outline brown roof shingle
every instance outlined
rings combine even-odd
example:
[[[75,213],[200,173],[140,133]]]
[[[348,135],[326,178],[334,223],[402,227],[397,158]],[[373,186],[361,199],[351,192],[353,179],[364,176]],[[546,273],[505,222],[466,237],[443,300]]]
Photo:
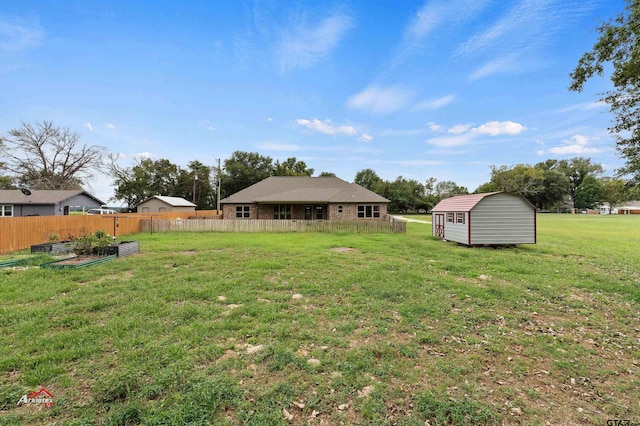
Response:
[[[255,184],[220,201],[224,204],[245,204],[300,203],[389,203],[387,199],[357,184],[347,182],[335,177],[282,176],[273,176]]]

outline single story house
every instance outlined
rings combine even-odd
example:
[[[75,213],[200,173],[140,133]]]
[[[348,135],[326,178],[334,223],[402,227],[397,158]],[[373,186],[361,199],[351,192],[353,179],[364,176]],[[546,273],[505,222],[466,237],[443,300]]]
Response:
[[[456,196],[442,200],[432,209],[432,233],[435,237],[468,245],[493,245],[536,244],[536,209],[529,201],[520,196],[504,192],[486,193]]]
[[[91,208],[100,207],[106,203],[85,191],[81,190],[0,190],[0,217],[43,216],[50,216],[69,215],[71,207],[81,207],[86,210]]]
[[[350,220],[386,220],[389,200],[357,184],[347,182],[336,177],[280,176],[271,176],[220,201],[224,219],[258,219],[333,220],[337,221]]]
[[[621,206],[615,206],[611,209],[609,203],[603,203],[598,205],[598,213],[603,215],[610,214],[640,214],[640,201],[627,201]]]
[[[194,212],[197,205],[181,197],[157,196],[154,196],[140,203],[136,208],[138,213],[165,212]]]
[[[624,203],[624,205],[620,206],[617,207],[617,214],[640,214],[640,201],[629,201]]]

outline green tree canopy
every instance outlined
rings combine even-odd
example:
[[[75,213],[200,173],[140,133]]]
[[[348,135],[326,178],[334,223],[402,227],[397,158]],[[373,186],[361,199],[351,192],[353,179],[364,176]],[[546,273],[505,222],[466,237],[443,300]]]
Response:
[[[602,197],[602,183],[595,177],[590,175],[586,177],[576,189],[575,191],[574,206],[578,209],[594,209]]]
[[[583,90],[585,83],[596,74],[602,76],[605,72],[605,64],[612,64],[611,80],[615,89],[605,93],[601,100],[609,105],[614,117],[614,125],[610,130],[616,139],[616,147],[621,156],[626,159],[625,166],[619,170],[619,174],[632,174],[636,184],[640,183],[640,0],[626,0],[626,9],[614,19],[597,27],[600,37],[592,49],[581,57],[575,69],[570,73],[571,81],[570,90],[579,92]]]
[[[114,199],[124,201],[130,210],[134,210],[138,204],[155,195],[179,196],[183,196],[179,183],[181,175],[179,167],[166,159],[161,159],[155,161],[149,158],[137,159],[135,166],[128,168],[122,168],[118,166],[112,156],[112,161],[110,169],[114,180]]]
[[[357,172],[354,179],[354,183],[355,183],[374,192],[381,194],[381,185],[383,181],[373,169],[367,168]]]
[[[273,175],[274,170],[273,159],[267,156],[263,156],[256,152],[252,152],[234,151],[229,159],[224,160],[224,172],[221,178],[222,179],[221,192],[223,197],[233,194]]]
[[[601,179],[601,186],[602,190],[600,200],[603,202],[608,203],[610,212],[614,208],[630,198],[630,194],[629,187],[624,179],[607,177]]]
[[[503,166],[499,167],[491,166],[491,181],[498,190],[521,195],[532,201],[534,196],[544,190],[544,170],[529,165],[523,164],[519,164],[513,167]]]
[[[308,168],[306,164],[302,161],[298,161],[295,157],[291,157],[281,163],[281,162],[277,160],[274,165],[273,170],[273,176],[310,176],[314,174],[314,169]]]

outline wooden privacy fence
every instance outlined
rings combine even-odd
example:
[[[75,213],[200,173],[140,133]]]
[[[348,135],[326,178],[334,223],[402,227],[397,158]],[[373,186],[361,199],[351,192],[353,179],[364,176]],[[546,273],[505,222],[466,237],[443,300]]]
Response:
[[[406,233],[406,223],[401,221],[346,221],[302,220],[212,220],[208,219],[202,220],[165,220],[153,218],[141,221],[141,232],[167,232],[176,231],[199,232],[335,232],[358,233]]]
[[[147,213],[142,214],[136,213],[112,215],[81,215],[59,216],[41,216],[0,218],[0,253],[7,253],[28,248],[32,245],[47,242],[53,239],[67,239],[80,237],[101,230],[116,237],[141,232],[141,222],[145,220],[149,221],[153,218],[164,219],[175,219],[179,218],[192,219],[216,217],[219,211],[207,211],[175,212]]]

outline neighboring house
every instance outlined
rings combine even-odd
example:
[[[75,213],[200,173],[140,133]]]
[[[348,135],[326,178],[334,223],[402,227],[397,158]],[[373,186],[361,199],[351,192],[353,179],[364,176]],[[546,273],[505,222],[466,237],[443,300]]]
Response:
[[[84,191],[80,190],[34,190],[22,192],[21,190],[0,190],[0,217],[43,216],[49,216],[68,215],[72,207],[87,209],[104,205],[103,201]]]
[[[623,205],[619,206],[615,206],[611,210],[608,203],[604,203],[599,206],[599,214],[640,214],[640,201],[626,201]]]
[[[598,214],[604,215],[609,214],[618,214],[618,211],[616,207],[611,208],[609,203],[601,203],[603,204],[598,204],[597,208]]]
[[[503,192],[488,193],[457,196],[445,199],[436,205],[432,210],[432,234],[439,238],[467,245],[491,245],[536,244],[536,208],[524,198],[516,195]]]
[[[158,196],[154,196],[140,203],[137,207],[137,212],[140,213],[163,212],[194,212],[197,205],[181,197]]]
[[[270,177],[221,200],[223,219],[273,219],[318,220],[386,220],[389,200],[357,184],[344,181],[336,177],[280,176]]]
[[[627,201],[629,202],[625,202],[623,206],[621,206],[617,207],[617,213],[620,214],[640,214],[640,201]]]

